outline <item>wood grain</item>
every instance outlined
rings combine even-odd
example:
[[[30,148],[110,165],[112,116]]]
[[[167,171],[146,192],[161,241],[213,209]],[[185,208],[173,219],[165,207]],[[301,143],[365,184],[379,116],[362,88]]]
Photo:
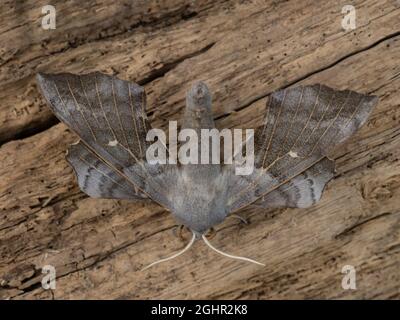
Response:
[[[90,6],[77,1],[54,1],[57,12],[57,30],[47,31],[40,29],[41,1],[29,0],[19,5],[7,0],[0,13],[0,39],[5,45],[1,48],[0,70],[0,163],[0,297],[16,299],[85,299],[210,298],[216,299],[327,298],[351,299],[360,298],[400,298],[400,113],[398,93],[400,88],[400,30],[398,26],[400,7],[397,1],[354,1],[357,12],[357,29],[346,33],[341,27],[341,9],[345,1],[271,1],[195,1],[136,1],[132,2],[96,1]],[[249,207],[239,213],[250,221],[249,225],[240,224],[234,219],[227,219],[219,228],[212,244],[228,252],[250,257],[268,264],[263,268],[218,257],[199,242],[189,252],[175,260],[141,272],[142,266],[182,248],[187,242],[175,236],[176,223],[165,210],[151,202],[133,203],[122,201],[91,199],[80,192],[72,172],[65,159],[66,148],[78,138],[56,120],[35,87],[34,76],[38,71],[86,73],[95,70],[101,71],[144,84],[148,95],[148,113],[155,127],[164,127],[168,120],[178,120],[184,107],[184,95],[191,82],[198,79],[206,80],[214,94],[214,110],[218,126],[246,128],[259,125],[269,93],[280,88],[302,84],[321,83],[340,89],[349,89],[380,96],[380,101],[367,123],[354,137],[331,155],[337,160],[337,175],[329,184],[320,203],[309,209],[266,210]],[[48,291],[41,288],[41,268],[47,264],[55,265],[57,272],[57,289]],[[343,265],[352,264],[357,270],[357,290],[343,290],[341,286]]]

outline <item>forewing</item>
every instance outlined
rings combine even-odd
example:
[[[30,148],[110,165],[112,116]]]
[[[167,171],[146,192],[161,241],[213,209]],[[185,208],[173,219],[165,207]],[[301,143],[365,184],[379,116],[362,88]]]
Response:
[[[228,205],[230,212],[235,211],[253,202],[285,184],[312,167],[326,156],[332,149],[354,133],[366,120],[372,109],[377,102],[377,97],[363,95],[350,90],[338,91],[323,85],[313,85],[286,89],[273,93],[270,97],[263,124],[255,133],[255,168],[252,174],[247,176],[236,176],[230,167],[230,183]]]
[[[166,192],[174,176],[174,167],[148,164],[145,158],[146,150],[149,144],[146,140],[146,134],[150,128],[145,111],[145,93],[143,88],[135,84],[96,72],[85,75],[59,74],[54,75],[38,74],[38,81],[43,93],[56,116],[78,134],[89,152],[125,180],[124,185],[133,185],[155,201],[169,208],[169,203]],[[113,195],[103,193],[103,196],[110,197]],[[79,168],[74,168],[79,173]]]

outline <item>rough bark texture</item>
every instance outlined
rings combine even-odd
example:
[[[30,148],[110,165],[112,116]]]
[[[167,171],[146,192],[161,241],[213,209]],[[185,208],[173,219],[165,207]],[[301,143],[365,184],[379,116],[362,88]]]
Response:
[[[305,298],[400,298],[400,113],[399,100],[400,78],[400,2],[393,0],[351,1],[357,11],[357,28],[349,33],[341,27],[343,1],[179,1],[52,1],[57,10],[57,30],[44,30],[40,27],[42,0],[6,1],[0,8],[0,264],[0,297],[16,299],[125,298],[232,298],[236,299]],[[165,126],[168,120],[178,120],[184,107],[184,95],[192,80],[205,80],[213,90],[216,119],[220,127],[248,127],[260,124],[268,94],[280,88],[302,84],[321,83],[340,89],[345,88],[379,96],[380,101],[367,123],[355,136],[331,155],[337,160],[337,174],[327,187],[320,203],[309,209],[264,210],[250,207],[239,213],[251,222],[246,226],[231,218],[219,227],[213,244],[225,251],[254,258],[267,264],[265,268],[220,257],[199,242],[183,256],[145,271],[139,271],[144,265],[182,248],[188,242],[174,235],[175,222],[165,210],[155,204],[92,199],[80,192],[72,172],[65,159],[66,148],[78,138],[55,119],[36,88],[34,76],[38,71],[84,73],[97,70],[144,84],[148,95],[148,114],[154,126]],[[57,290],[43,290],[41,268],[48,264],[55,266],[57,273]],[[357,290],[342,290],[343,265],[352,265],[356,268]]]

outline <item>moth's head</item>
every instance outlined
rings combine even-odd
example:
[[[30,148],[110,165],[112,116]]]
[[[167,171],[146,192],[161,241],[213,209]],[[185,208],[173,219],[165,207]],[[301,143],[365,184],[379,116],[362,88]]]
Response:
[[[180,223],[198,234],[202,234],[211,228],[220,223],[225,219],[228,213],[226,208],[224,196],[210,186],[206,190],[202,185],[196,186],[186,186],[186,192],[182,189],[179,190],[174,197],[174,204],[172,209],[171,207],[171,212],[175,219]]]
[[[188,91],[186,95],[186,107],[190,110],[197,111],[207,109],[205,110],[210,110],[211,108],[211,101],[212,103],[211,94],[209,90],[209,89],[205,83],[201,81],[196,81]]]
[[[205,233],[210,229],[216,225],[220,223],[226,218],[227,214],[226,210],[220,207],[216,207],[212,210],[207,210],[208,208],[203,209],[205,210],[199,210],[192,207],[185,210],[179,210],[173,213],[174,217],[182,224],[194,232],[198,235],[201,235]]]

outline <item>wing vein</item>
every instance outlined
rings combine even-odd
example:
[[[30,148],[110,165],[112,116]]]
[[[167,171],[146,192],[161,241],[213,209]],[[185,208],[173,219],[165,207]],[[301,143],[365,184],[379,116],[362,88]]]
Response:
[[[265,117],[263,129],[261,135],[262,136],[264,136],[265,131],[268,121],[269,114],[270,110],[271,102],[272,98],[271,97],[268,101],[268,106],[267,104],[266,112],[267,112]]]
[[[82,90],[84,94],[86,100],[89,107],[90,113],[93,117],[97,123],[99,128],[101,128],[100,122],[99,121],[96,115],[93,110],[93,107],[89,100],[87,93],[82,80],[81,76],[80,75],[78,76],[81,86]]]
[[[140,155],[141,158],[143,158],[143,154],[140,140],[138,132],[137,127],[136,119],[134,111],[134,105],[133,107],[131,92],[129,82],[128,85],[128,90],[130,106],[131,106],[132,118],[134,125],[134,127],[138,143]]]
[[[344,107],[346,103],[347,103],[351,93],[351,91],[349,91],[348,95],[346,98],[346,99],[337,113],[335,117],[328,126],[323,133],[319,138],[315,144],[314,145],[312,149],[309,154],[309,155],[313,153],[315,149],[321,140],[325,135],[329,129],[333,126],[334,122],[336,121]]]
[[[103,106],[100,95],[98,88],[97,77],[98,76],[94,75],[95,87],[96,93],[100,107],[102,111],[108,126],[115,140],[117,140],[117,137],[109,121]]]
[[[71,88],[69,80],[67,78],[67,85],[70,93],[72,97],[76,108],[81,114],[84,120],[86,125],[91,133],[93,137],[94,141],[97,141],[96,135],[95,134],[86,117],[78,104],[78,103],[74,94],[73,93],[72,88]]]
[[[294,114],[291,119],[290,124],[290,125],[287,129],[285,135],[284,140],[282,144],[282,147],[285,148],[285,146],[289,132],[291,132],[293,128],[293,123],[297,116],[303,97],[304,91],[304,87],[303,85],[299,101],[296,107],[296,110]],[[281,151],[277,154],[279,155]],[[292,148],[288,149],[291,150],[291,149]]]
[[[58,89],[56,82],[54,80],[54,86],[57,94],[59,98],[62,103],[64,111],[68,113],[70,118],[72,119],[75,124],[75,128],[79,128],[79,126],[75,118],[69,111]]]
[[[262,165],[263,168],[266,158],[267,154],[269,151],[272,140],[275,133],[276,128],[277,124],[279,121],[280,116],[282,112],[283,106],[284,101],[286,96],[286,88],[284,91],[284,95],[282,99],[279,112],[276,120],[274,124],[273,130],[271,134],[271,136],[269,140],[268,146],[264,154]]]
[[[290,149],[291,150],[292,150],[296,147],[297,143],[307,127],[316,109],[317,104],[318,106],[318,101],[320,94],[321,89],[321,85],[319,85],[319,89],[314,105],[312,110],[306,122],[306,123]],[[329,107],[329,103],[328,106],[325,110],[325,113]],[[310,134],[311,137],[312,132],[313,134],[314,129]]]
[[[345,125],[346,128],[354,118],[358,110],[364,101],[366,99],[363,97],[362,96],[359,103]]]
[[[113,99],[114,107],[116,111],[117,116],[121,130],[125,140],[126,145],[129,149],[129,145],[126,133],[124,128],[122,122],[120,114],[119,109],[116,102],[116,98],[114,86],[114,81],[115,80],[111,79],[111,87]]]
[[[316,130],[319,128],[322,121],[325,117],[326,113],[328,110],[331,104],[334,99],[333,99],[335,96],[335,92],[333,92],[330,99],[325,108],[324,112],[322,114],[321,118],[319,119],[317,124],[313,129],[309,135],[307,139],[304,144],[308,144],[307,143],[310,139]]]

